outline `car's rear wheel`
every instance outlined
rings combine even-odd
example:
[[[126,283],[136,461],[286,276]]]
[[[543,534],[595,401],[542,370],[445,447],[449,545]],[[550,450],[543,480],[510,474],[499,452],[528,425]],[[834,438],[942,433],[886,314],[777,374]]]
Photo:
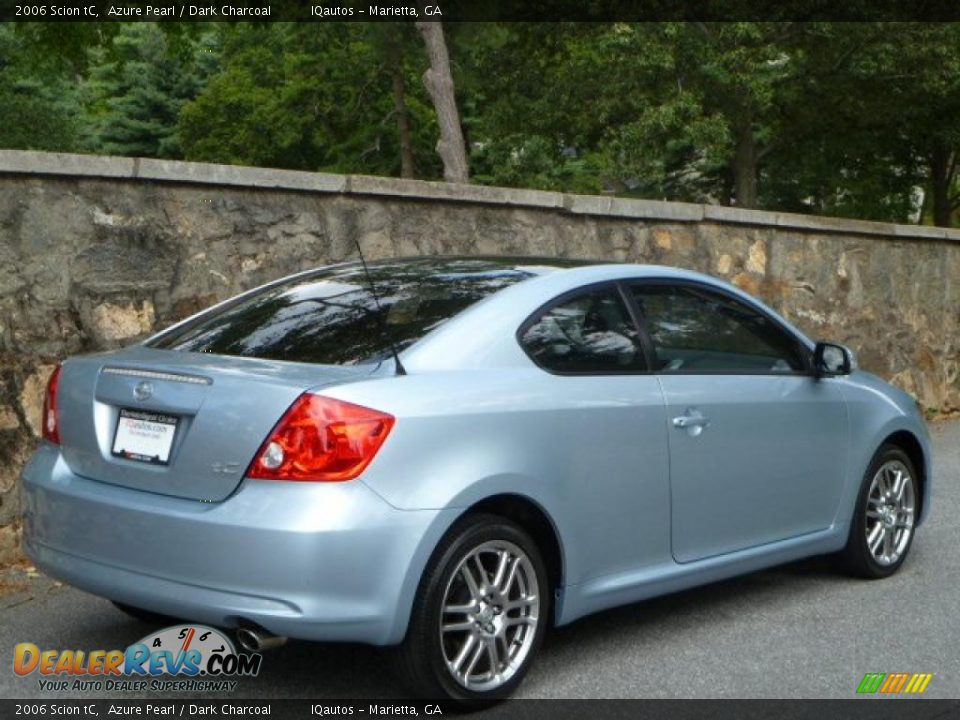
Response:
[[[452,528],[435,552],[427,568],[417,594],[406,640],[397,650],[397,667],[409,688],[422,697],[446,699],[466,703],[487,702],[505,698],[520,684],[541,644],[549,616],[551,592],[547,573],[537,545],[521,527],[499,516],[480,514],[465,517]]]
[[[849,538],[842,555],[847,567],[856,575],[868,578],[882,578],[892,575],[903,564],[912,544],[917,515],[919,494],[916,473],[910,458],[898,447],[886,444],[877,452],[865,474],[855,508]]]

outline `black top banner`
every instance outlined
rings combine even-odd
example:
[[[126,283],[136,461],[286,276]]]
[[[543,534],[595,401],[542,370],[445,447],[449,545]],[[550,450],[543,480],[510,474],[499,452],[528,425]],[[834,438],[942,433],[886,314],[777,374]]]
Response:
[[[960,2],[944,0],[850,0],[844,3],[833,0],[790,0],[785,3],[762,0],[488,0],[377,0],[329,2],[325,0],[213,0],[209,3],[198,0],[0,0],[0,21],[87,22],[358,22],[406,22],[419,21],[470,22],[491,21],[524,22],[719,21],[960,21]]]

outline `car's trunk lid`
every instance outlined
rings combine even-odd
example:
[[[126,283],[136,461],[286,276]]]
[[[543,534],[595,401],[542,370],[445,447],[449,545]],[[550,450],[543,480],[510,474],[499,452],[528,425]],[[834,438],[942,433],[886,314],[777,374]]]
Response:
[[[76,358],[65,363],[57,395],[63,458],[73,472],[82,477],[144,491],[210,502],[222,501],[237,487],[263,441],[295,399],[304,392],[369,377],[370,368],[317,365],[152,349],[139,346],[124,351]]]

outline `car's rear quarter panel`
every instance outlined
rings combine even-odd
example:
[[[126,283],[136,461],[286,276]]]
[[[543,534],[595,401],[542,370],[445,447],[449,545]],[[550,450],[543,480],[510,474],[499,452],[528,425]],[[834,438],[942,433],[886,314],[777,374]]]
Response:
[[[669,495],[665,413],[656,377],[648,375],[558,377],[533,367],[508,373],[493,371],[460,371],[356,383],[328,390],[327,394],[358,404],[373,405],[398,417],[390,437],[362,480],[393,506],[404,509],[465,508],[493,495],[514,494],[529,498],[547,513],[558,531],[564,551],[564,582],[576,583],[669,556]]]

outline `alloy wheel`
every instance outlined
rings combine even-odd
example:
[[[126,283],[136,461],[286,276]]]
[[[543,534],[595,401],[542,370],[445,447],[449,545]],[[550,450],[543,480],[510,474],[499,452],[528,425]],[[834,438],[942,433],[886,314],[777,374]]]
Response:
[[[900,460],[889,460],[880,466],[873,477],[867,496],[865,530],[867,548],[877,564],[885,567],[895,564],[907,548],[913,531],[915,519],[915,489],[914,480],[908,467]]]
[[[515,544],[504,540],[483,542],[465,554],[452,574],[444,592],[440,620],[440,640],[446,666],[451,676],[462,687],[475,692],[487,692],[497,689],[509,680],[523,664],[534,643],[540,617],[540,590],[533,564],[525,552]]]

